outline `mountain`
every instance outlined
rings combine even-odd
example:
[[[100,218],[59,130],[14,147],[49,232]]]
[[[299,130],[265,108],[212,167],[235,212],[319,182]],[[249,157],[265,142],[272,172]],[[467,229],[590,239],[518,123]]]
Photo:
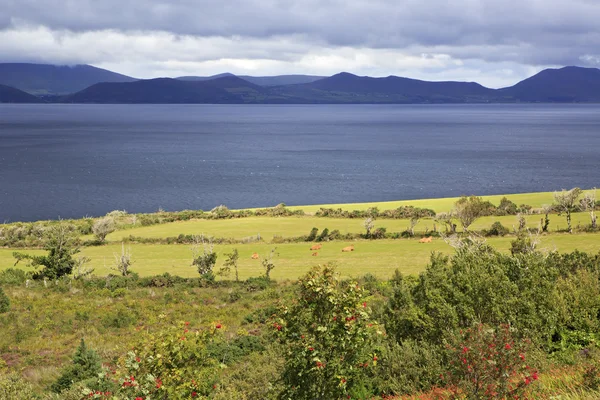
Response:
[[[32,95],[18,89],[0,84],[0,103],[40,103],[41,101],[40,99]]]
[[[73,93],[84,89],[94,84],[102,82],[131,82],[137,79],[88,65],[62,66],[43,64],[11,63],[0,63],[0,84],[11,86],[35,95],[61,95]]]
[[[256,85],[268,87],[273,86],[299,84],[310,83],[323,78],[323,76],[301,75],[289,75],[267,76],[254,76],[240,75],[238,77]],[[235,76],[235,75],[228,73],[221,74],[207,77],[191,76],[185,76],[177,78],[181,80],[196,81],[201,81],[214,79],[226,76]]]
[[[217,79],[202,81],[184,81],[176,79],[166,78],[143,80],[127,83],[99,83],[79,92],[62,98],[61,102],[76,103],[146,103],[165,104],[174,103],[178,104],[215,103],[243,103],[252,102],[257,103],[266,100],[267,95],[264,88],[245,81],[235,76],[225,76]]]
[[[430,82],[394,76],[390,76],[383,78],[361,77],[344,72],[333,76],[302,85],[296,85],[291,88],[300,96],[320,97],[338,102],[359,103],[363,102],[400,103],[474,102],[484,102],[495,97],[495,91],[484,87],[480,84],[467,82]]]
[[[546,69],[535,75],[518,83],[514,86],[497,90],[503,96],[525,102],[600,102],[600,69],[570,66],[558,69]]]

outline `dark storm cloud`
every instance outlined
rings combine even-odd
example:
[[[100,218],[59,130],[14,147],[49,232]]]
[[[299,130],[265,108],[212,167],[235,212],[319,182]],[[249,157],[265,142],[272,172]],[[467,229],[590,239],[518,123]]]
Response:
[[[298,34],[310,36],[315,41],[334,46],[364,46],[374,48],[403,48],[409,46],[443,46],[452,47],[475,46],[508,46],[520,54],[505,54],[510,59],[521,57],[524,62],[540,63],[575,60],[584,53],[597,52],[600,15],[600,2],[593,0],[504,0],[500,1],[480,0],[344,0],[308,0],[300,1],[278,0],[188,0],[171,1],[151,0],[0,0],[0,24],[7,25],[9,19],[42,25],[56,30],[65,29],[75,31],[102,30],[106,29],[159,31],[198,36],[236,36],[260,38]],[[497,59],[498,55],[488,49],[483,56]],[[562,57],[552,52],[557,48]]]
[[[467,70],[520,70],[519,66],[583,65],[600,66],[600,1],[594,0],[307,0],[299,1],[275,0],[0,0],[0,48],[0,60],[33,59],[60,62],[85,62],[115,66],[119,63],[156,62],[154,72],[175,68],[179,71],[190,70],[202,62],[207,71],[222,66],[279,71],[285,63],[295,63],[298,67],[314,66],[313,71],[328,71],[327,66],[334,68],[355,67],[357,72],[382,72],[398,69],[428,71],[447,70],[449,64],[460,69],[462,63],[469,63]],[[233,61],[228,63],[223,60],[246,60],[244,65]]]

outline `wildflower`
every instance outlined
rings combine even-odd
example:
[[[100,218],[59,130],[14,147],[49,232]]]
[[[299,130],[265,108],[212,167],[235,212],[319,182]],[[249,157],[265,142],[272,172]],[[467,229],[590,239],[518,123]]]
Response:
[[[508,343],[507,342],[505,346],[504,346],[506,350],[509,350],[513,347]]]
[[[365,308],[367,307],[367,302],[363,302],[362,304],[364,309]]]
[[[191,393],[191,397],[197,397],[197,391],[196,393],[195,391]]]
[[[214,326],[218,329],[221,329],[222,327],[223,326],[219,323],[218,323]]]
[[[525,358],[524,354],[520,353],[522,354],[519,354],[519,358],[524,361],[525,359]]]
[[[463,345],[462,352],[463,353],[467,353],[468,351],[468,347],[464,346]]]
[[[135,359],[137,363],[140,363],[141,361],[142,360],[138,357],[135,358]]]
[[[185,326],[189,326],[190,322],[186,321],[185,324]]]

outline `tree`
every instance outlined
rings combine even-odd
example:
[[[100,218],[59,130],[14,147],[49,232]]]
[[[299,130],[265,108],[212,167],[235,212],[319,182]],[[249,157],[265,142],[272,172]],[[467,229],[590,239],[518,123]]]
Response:
[[[115,263],[115,269],[123,276],[128,276],[130,267],[132,264],[130,247],[126,250],[122,242],[122,250],[121,254],[114,253]]]
[[[449,232],[448,231],[453,234],[456,233],[456,227],[457,227],[453,220],[455,216],[454,215],[452,211],[451,212],[445,213],[439,213],[435,216],[435,220],[440,223],[445,225],[446,227],[446,232]]]
[[[478,218],[482,216],[483,212],[487,205],[480,197],[474,196],[467,197],[463,195],[455,204],[454,213],[459,220],[465,232],[468,232],[468,227]]]
[[[111,216],[107,216],[100,219],[95,222],[92,227],[92,231],[95,236],[100,243],[103,243],[105,240],[107,235],[115,231],[116,229],[115,219]]]
[[[554,192],[555,209],[559,212],[559,215],[565,214],[567,222],[567,228],[569,233],[572,233],[571,218],[571,213],[577,210],[577,201],[582,192],[580,188],[576,187],[568,191],[564,189],[560,192]]]
[[[51,387],[52,391],[59,393],[72,386],[72,384],[93,378],[96,378],[102,370],[101,361],[99,356],[94,350],[87,347],[83,338],[82,338],[78,347],[72,359],[72,364],[68,365],[62,372],[60,376],[57,380]]]
[[[309,400],[324,400],[356,397],[350,395],[360,387],[360,377],[379,363],[374,348],[374,338],[379,328],[371,318],[371,311],[365,300],[367,293],[355,282],[342,282],[332,266],[316,266],[299,281],[299,293],[297,301],[283,308],[273,322],[274,331],[285,348],[285,365],[282,375],[284,390],[279,398],[286,399]]]
[[[549,218],[549,214],[553,211],[554,207],[553,205],[543,205],[542,208],[544,215],[544,217],[541,222],[542,231],[547,233],[549,225],[550,221]]]
[[[237,248],[234,248],[231,253],[225,253],[226,258],[223,269],[227,269],[228,271],[233,267],[235,271],[235,278],[236,282],[239,281],[238,266],[239,254]]]
[[[28,266],[36,268],[43,267],[42,270],[34,274],[34,279],[40,279],[44,278],[53,279],[57,279],[63,276],[71,274],[78,261],[72,257],[80,252],[79,243],[76,234],[76,229],[73,225],[61,222],[50,227],[45,234],[45,239],[44,250],[48,251],[47,255],[39,256],[15,252],[12,253],[16,260],[15,265],[24,260],[29,260]]]
[[[371,231],[374,227],[374,218],[372,217],[368,217],[364,220],[363,224],[366,230],[366,236],[368,239],[371,235]]]
[[[268,256],[264,257],[262,261],[263,268],[265,269],[265,276],[267,280],[270,280],[270,273],[275,267],[274,260],[273,262],[274,256],[278,255],[276,252],[276,248],[272,248]]]
[[[597,217],[595,212],[596,206],[596,188],[593,188],[592,190],[585,194],[583,198],[580,203],[583,210],[589,213],[591,220],[591,227],[596,230],[597,226]]]
[[[197,269],[201,277],[209,281],[214,281],[215,276],[213,270],[217,260],[217,255],[215,251],[212,242],[207,243],[206,244],[202,238],[203,249],[200,253],[198,240],[196,237],[196,242],[192,249],[193,257],[192,265],[197,267]]]

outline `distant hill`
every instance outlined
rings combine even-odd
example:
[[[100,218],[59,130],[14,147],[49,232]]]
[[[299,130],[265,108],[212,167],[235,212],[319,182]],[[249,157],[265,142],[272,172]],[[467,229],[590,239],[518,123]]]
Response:
[[[592,68],[586,68],[570,66],[559,69],[546,69],[535,75],[518,83],[514,86],[497,90],[503,96],[525,102],[600,102],[600,69]]]
[[[299,84],[310,83],[323,78],[323,76],[301,75],[289,75],[267,76],[254,76],[240,75],[238,77],[256,85],[268,87],[273,86]],[[201,80],[201,81],[214,79],[226,76],[235,76],[235,75],[228,73],[221,74],[207,77],[191,76],[185,76],[177,78],[181,80],[196,81]]]
[[[224,89],[214,85],[207,85],[202,82],[187,82],[169,78],[149,79],[126,83],[99,83],[77,93],[64,97],[62,101],[70,103],[146,103],[168,104],[173,103],[181,104],[233,102],[236,97]]]
[[[511,87],[497,90],[488,88],[474,82],[433,82],[394,76],[379,78],[357,76],[346,72],[306,83],[284,84],[273,86],[258,84],[228,73],[210,77],[188,77],[190,80],[165,78],[128,82],[99,83],[71,95],[59,97],[44,96],[44,100],[86,103],[211,103],[260,104],[281,103],[318,104],[352,104],[453,103],[544,102],[600,102],[600,70],[591,68],[566,67],[561,69],[547,69]]]
[[[39,98],[18,89],[0,84],[0,103],[38,103],[42,102]]]
[[[42,64],[12,63],[0,63],[0,84],[2,84],[20,89],[31,94],[40,95],[63,95],[77,92],[97,83],[104,82],[131,82],[137,79],[106,70],[87,65],[65,66],[61,66]]]

